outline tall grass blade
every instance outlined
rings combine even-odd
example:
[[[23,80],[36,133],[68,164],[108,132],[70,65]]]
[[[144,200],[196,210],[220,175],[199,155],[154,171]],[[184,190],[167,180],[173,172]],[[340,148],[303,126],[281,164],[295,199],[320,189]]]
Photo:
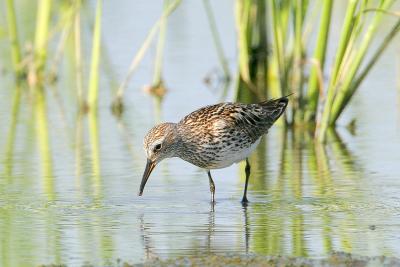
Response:
[[[161,18],[160,27],[157,46],[155,63],[154,70],[154,74],[152,88],[156,88],[162,85],[163,81],[162,76],[162,69],[163,55],[165,43],[165,38],[167,22],[167,18],[166,16],[162,16]],[[163,11],[164,13],[168,7],[169,0],[164,0],[164,4]]]
[[[249,44],[250,34],[248,29],[249,27],[249,23],[250,9],[252,0],[237,0],[236,2],[235,9],[236,25],[238,37],[239,62],[239,72],[241,77],[246,83],[250,83],[249,56]]]
[[[177,8],[181,1],[182,0],[174,0],[163,12],[163,13],[157,22],[153,26],[144,41],[142,45],[137,53],[134,57],[129,68],[128,72],[126,76],[120,85],[118,89],[116,97],[114,101],[113,106],[122,106],[122,98],[127,86],[140,62],[144,56],[154,37],[161,24],[163,18],[168,16]]]
[[[371,69],[385,50],[392,40],[397,34],[400,30],[400,20],[398,20],[396,24],[393,26],[391,30],[386,36],[369,61],[368,63],[360,73],[355,79],[352,84],[350,93],[346,101],[350,100],[351,96],[353,95],[355,91],[367,75]]]
[[[97,0],[96,13],[95,18],[95,22],[93,34],[92,47],[91,66],[89,79],[88,94],[88,106],[90,110],[97,111],[98,105],[99,83],[99,70],[101,47],[101,27],[102,5],[102,0]]]
[[[313,64],[308,82],[307,100],[307,104],[305,114],[305,122],[312,122],[315,120],[317,107],[320,95],[322,91],[320,85],[322,85],[320,79],[320,73],[323,73],[324,66],[330,28],[331,15],[332,13],[333,0],[324,0],[323,4],[323,8],[320,21],[320,26],[318,34],[316,47],[314,53],[313,58],[316,62],[316,64]]]
[[[17,79],[21,78],[21,54],[18,35],[17,24],[14,5],[14,1],[12,0],[6,0],[6,1],[8,32],[11,44],[11,52],[14,69]]]
[[[327,94],[324,106],[322,115],[320,123],[317,119],[316,137],[320,142],[324,142],[326,131],[328,127],[331,108],[334,100],[335,95],[335,91],[336,81],[343,58],[346,51],[351,34],[353,29],[354,15],[356,11],[357,6],[360,1],[356,0],[349,0],[346,10],[346,13],[339,40],[339,44],[336,53],[333,69],[331,73],[330,81],[327,90]]]
[[[254,1],[250,0],[246,1],[237,0],[235,7],[236,26],[238,37],[239,56],[238,60],[239,74],[237,77],[237,82],[235,94],[236,101],[251,102],[266,98],[267,90],[268,60],[268,48],[266,32],[266,6],[264,1],[260,0]]]
[[[78,10],[75,15],[74,22],[73,36],[74,40],[74,48],[75,56],[74,54],[75,65],[76,85],[78,102],[81,107],[84,105],[83,92],[83,88],[82,65],[82,56],[81,33],[81,18],[80,11]],[[82,1],[78,0],[77,1],[78,9],[81,5],[81,2]]]
[[[49,32],[49,28],[51,11],[52,0],[39,0],[37,13],[36,24],[35,40],[34,44],[35,54],[35,78],[36,78],[35,82],[42,82],[42,76],[46,60],[47,52],[47,48]]]
[[[271,60],[271,64],[276,71],[273,75],[278,78],[277,81],[277,86],[273,95],[275,97],[277,97],[286,94],[287,86],[287,74],[285,60],[285,45],[287,42],[287,37],[289,16],[291,8],[291,1],[283,1],[274,0],[270,1],[271,6],[270,8],[271,12],[272,26],[272,34],[273,38],[272,42],[273,56]]]
[[[217,51],[217,55],[219,59],[222,69],[224,73],[224,77],[225,81],[229,81],[230,79],[230,73],[226,57],[224,53],[217,27],[214,15],[209,0],[203,0],[203,2],[208,19],[210,26],[211,31],[215,45]]]
[[[304,6],[306,1],[300,0],[296,0],[293,5],[294,21],[294,40],[293,57],[293,61],[291,73],[291,82],[290,86],[291,92],[294,92],[294,99],[292,106],[292,116],[294,121],[298,121],[302,116],[301,114],[303,110],[301,105],[302,105],[303,92],[302,88],[303,82],[303,72],[304,52],[302,36],[303,31],[304,13]]]
[[[340,86],[332,106],[332,113],[329,119],[329,125],[334,125],[336,121],[340,115],[346,105],[348,97],[353,91],[351,86],[365,56],[370,45],[377,30],[383,15],[382,13],[378,12],[374,17],[366,33],[365,34],[360,46],[357,50],[355,57],[344,80],[342,85]],[[385,10],[389,8],[393,4],[394,0],[387,0],[381,2],[380,8]]]

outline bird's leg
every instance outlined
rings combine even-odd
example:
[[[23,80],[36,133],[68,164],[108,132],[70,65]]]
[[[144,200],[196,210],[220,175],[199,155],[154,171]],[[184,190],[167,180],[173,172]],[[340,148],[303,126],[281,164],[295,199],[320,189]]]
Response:
[[[250,165],[248,159],[249,158],[246,158],[246,162],[245,171],[246,179],[244,193],[241,203],[242,201],[242,204],[246,204],[248,203],[247,196],[247,190],[250,173],[250,169],[251,171]]]
[[[207,172],[209,178],[209,182],[211,195],[211,202],[214,203],[215,203],[215,185],[211,176],[211,174],[209,170]]]

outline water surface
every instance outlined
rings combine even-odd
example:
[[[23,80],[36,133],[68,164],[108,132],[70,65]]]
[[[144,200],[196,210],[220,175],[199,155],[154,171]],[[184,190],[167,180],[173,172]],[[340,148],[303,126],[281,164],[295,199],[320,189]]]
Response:
[[[203,78],[219,65],[201,1],[183,2],[171,18],[168,25],[163,76],[169,90],[160,107],[141,89],[151,82],[155,45],[141,65],[129,86],[124,100],[126,108],[120,120],[110,113],[112,85],[119,82],[125,75],[131,59],[161,11],[161,1],[142,2],[122,1],[115,3],[104,1],[103,44],[108,56],[108,72],[103,64],[99,113],[97,117],[78,115],[71,72],[66,61],[58,83],[54,87],[61,95],[62,109],[48,87],[46,101],[47,113],[39,113],[27,93],[22,93],[19,105],[13,104],[16,90],[11,73],[0,76],[0,162],[0,257],[2,266],[22,266],[46,263],[63,263],[74,266],[87,262],[97,265],[105,265],[118,259],[135,264],[156,257],[166,258],[174,256],[232,252],[246,254],[305,256],[321,258],[333,251],[343,251],[367,256],[383,255],[400,257],[400,152],[399,96],[395,89],[399,49],[392,45],[364,83],[341,119],[336,133],[330,133],[326,146],[316,145],[305,129],[287,130],[275,125],[251,158],[252,172],[248,196],[251,204],[245,209],[240,203],[244,181],[243,166],[236,165],[213,172],[216,189],[216,207],[211,207],[207,176],[204,171],[176,158],[166,161],[156,167],[141,198],[137,194],[146,159],[142,147],[142,136],[158,121],[176,121],[196,108],[219,101],[220,91],[203,83]],[[236,69],[236,46],[232,1],[218,1],[213,3],[223,44],[232,72]],[[355,117],[356,121],[355,134],[344,126]],[[43,120],[48,123],[48,139],[43,140]],[[339,16],[343,10],[338,5],[335,15]],[[18,114],[10,111],[17,106]],[[332,52],[336,48],[332,41]]]

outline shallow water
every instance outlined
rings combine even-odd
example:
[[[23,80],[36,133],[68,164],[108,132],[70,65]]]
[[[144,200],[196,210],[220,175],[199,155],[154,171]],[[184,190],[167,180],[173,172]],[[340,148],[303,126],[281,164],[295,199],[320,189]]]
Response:
[[[38,113],[27,93],[22,95],[18,116],[11,114],[15,87],[10,73],[0,76],[0,162],[0,257],[2,266],[21,266],[51,263],[63,263],[74,266],[88,262],[99,266],[121,259],[131,263],[138,263],[152,258],[230,252],[245,254],[304,256],[321,258],[333,251],[343,251],[367,256],[382,255],[400,257],[400,126],[399,97],[396,91],[396,78],[399,74],[399,51],[395,44],[391,46],[365,82],[340,121],[337,133],[330,133],[326,147],[313,144],[311,135],[300,129],[286,132],[279,126],[274,126],[251,158],[252,172],[248,197],[251,203],[244,209],[240,203],[243,190],[244,171],[236,165],[213,172],[216,189],[216,207],[211,207],[207,176],[204,171],[178,159],[165,161],[155,169],[141,198],[137,193],[145,163],[142,141],[144,134],[158,121],[176,121],[196,108],[219,101],[220,91],[206,86],[201,79],[219,65],[201,2],[183,3],[170,19],[167,34],[164,75],[169,90],[157,114],[154,99],[142,92],[142,87],[151,81],[155,46],[138,70],[126,93],[125,112],[120,120],[110,113],[111,85],[123,79],[133,55],[160,13],[161,1],[145,2],[120,1],[116,4],[104,1],[104,44],[113,72],[103,70],[99,117],[77,116],[71,72],[66,62],[56,90],[62,95],[63,111],[48,89],[46,114]],[[236,69],[233,9],[232,1],[218,1],[213,4],[224,46],[232,71]],[[346,129],[345,125],[353,118],[357,118],[355,135]],[[43,140],[43,120],[48,122],[49,143]],[[343,11],[339,5],[336,16]]]

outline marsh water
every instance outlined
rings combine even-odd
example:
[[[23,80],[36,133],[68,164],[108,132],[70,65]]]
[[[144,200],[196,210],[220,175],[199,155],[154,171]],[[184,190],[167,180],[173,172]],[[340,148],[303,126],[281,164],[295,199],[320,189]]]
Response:
[[[274,126],[250,159],[252,170],[248,195],[250,202],[246,208],[240,204],[244,182],[243,166],[237,165],[213,172],[216,189],[216,205],[212,209],[206,172],[179,159],[166,160],[156,168],[149,180],[141,198],[137,194],[146,159],[142,147],[142,140],[147,130],[160,121],[177,121],[186,114],[202,106],[220,101],[221,85],[218,81],[218,61],[204,9],[201,1],[184,2],[169,19],[167,32],[163,75],[168,91],[161,103],[141,90],[151,82],[155,45],[145,58],[129,86],[124,99],[125,109],[121,119],[111,114],[110,107],[113,90],[126,73],[132,57],[161,11],[161,1],[104,1],[102,79],[99,111],[97,115],[79,115],[74,94],[73,72],[66,61],[62,63],[63,70],[56,84],[45,88],[47,93],[41,104],[33,105],[28,92],[18,95],[12,74],[4,71],[0,78],[0,266],[22,266],[55,263],[77,266],[87,263],[102,265],[124,261],[137,264],[151,258],[223,253],[301,256],[321,258],[335,250],[370,256],[381,255],[400,257],[400,117],[398,88],[400,72],[399,38],[390,46],[364,83],[341,119],[336,132],[330,132],[326,145],[317,145],[306,129],[285,130],[281,125]],[[215,1],[213,5],[223,45],[232,73],[236,70],[236,43],[232,1]],[[339,4],[333,16],[344,13]],[[336,48],[334,35],[329,47],[332,51]],[[1,44],[2,58],[6,53],[5,44]],[[355,126],[345,127],[355,118]],[[2,68],[6,69],[7,61],[1,61]],[[26,21],[34,19],[27,13]],[[335,32],[341,25],[333,25]]]

